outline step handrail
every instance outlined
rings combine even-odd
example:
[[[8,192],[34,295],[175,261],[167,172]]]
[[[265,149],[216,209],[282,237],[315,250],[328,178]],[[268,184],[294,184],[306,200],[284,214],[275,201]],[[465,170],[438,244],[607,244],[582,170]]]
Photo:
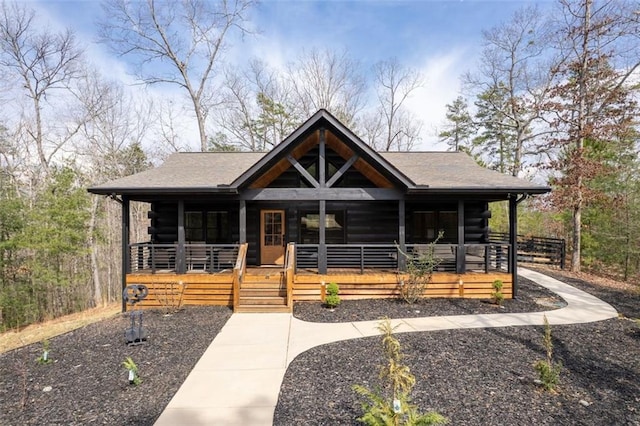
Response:
[[[285,282],[286,288],[286,293],[287,307],[292,309],[293,295],[293,285],[295,269],[295,243],[289,243],[286,248],[283,274],[283,278]]]
[[[242,243],[238,251],[238,256],[236,260],[235,266],[233,270],[233,307],[234,311],[239,305],[240,290],[243,279],[246,272],[246,258],[248,243]]]

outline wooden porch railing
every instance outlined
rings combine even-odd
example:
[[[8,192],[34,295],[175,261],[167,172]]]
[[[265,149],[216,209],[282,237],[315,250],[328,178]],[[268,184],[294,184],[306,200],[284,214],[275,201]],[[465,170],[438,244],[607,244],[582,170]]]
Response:
[[[463,255],[458,256],[459,246],[452,244],[435,244],[433,256],[439,261],[435,271],[447,272],[470,271],[493,272],[491,271],[510,272],[508,259],[510,248],[509,244],[496,243],[494,244],[467,244],[462,247]],[[362,275],[366,269],[382,269],[399,270],[399,256],[404,256],[394,244],[353,244],[343,245],[327,244],[327,268],[339,268],[358,269]],[[319,244],[295,244],[295,271],[302,270],[318,270]],[[430,246],[425,244],[410,244],[406,246],[406,254],[417,256],[424,252]]]
[[[130,260],[129,271],[133,273],[140,272],[169,272],[180,273],[196,271],[203,271],[211,273],[217,272],[227,269],[231,270],[235,266],[239,248],[239,244],[208,244],[196,242],[191,242],[184,245],[184,250],[180,250],[179,244],[160,244],[148,242],[129,244]]]
[[[289,243],[286,248],[284,267],[284,272],[283,277],[285,284],[286,288],[287,302],[287,307],[293,308],[293,285],[296,266],[296,258],[295,243]]]
[[[518,260],[523,262],[544,264],[557,266],[564,270],[566,255],[566,243],[565,239],[517,235],[517,254]],[[504,242],[508,241],[509,235],[505,233],[490,233],[490,242]]]
[[[234,310],[239,306],[240,296],[240,291],[246,270],[246,257],[248,245],[246,242],[240,245],[236,262],[233,271],[233,306]]]

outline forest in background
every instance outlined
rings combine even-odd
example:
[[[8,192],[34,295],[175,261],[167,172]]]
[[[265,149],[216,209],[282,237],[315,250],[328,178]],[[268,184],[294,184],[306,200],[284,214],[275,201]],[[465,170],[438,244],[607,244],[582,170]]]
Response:
[[[509,21],[481,33],[484,47],[475,71],[461,75],[461,94],[447,105],[447,117],[437,135],[452,150],[463,150],[487,167],[552,186],[553,193],[520,204],[519,234],[567,238],[573,271],[583,269],[638,283],[640,264],[640,183],[637,128],[640,51],[638,4],[628,1],[558,0],[549,14],[531,6],[520,9]],[[175,105],[170,99],[160,100],[116,81],[89,61],[85,46],[70,29],[54,30],[39,24],[40,17],[27,4],[2,1],[0,21],[0,94],[4,108],[0,114],[0,331],[78,311],[120,299],[121,206],[115,200],[88,194],[88,186],[149,169],[185,146]],[[425,83],[423,75],[393,58],[383,58],[370,70],[364,70],[348,51],[305,50],[285,69],[270,69],[261,58],[254,58],[243,68],[225,66],[224,54],[232,34],[248,34],[253,1],[124,2],[104,0],[104,21],[96,27],[97,41],[136,64],[132,81],[143,86],[170,85],[189,103],[192,118],[198,125],[200,151],[269,150],[321,107],[330,111],[367,143],[380,151],[416,149],[420,141],[422,121],[408,110],[406,100]],[[132,204],[132,241],[147,241],[146,205]],[[504,232],[507,222],[505,206],[494,205],[491,229]]]

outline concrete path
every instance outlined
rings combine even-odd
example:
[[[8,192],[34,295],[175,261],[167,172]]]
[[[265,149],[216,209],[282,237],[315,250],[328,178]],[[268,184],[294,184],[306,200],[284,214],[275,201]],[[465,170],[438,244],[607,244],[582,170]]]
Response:
[[[155,426],[200,425],[232,425],[271,426],[280,388],[287,366],[299,354],[315,346],[337,341],[378,335],[377,321],[369,321],[345,323],[311,323],[298,320],[290,314],[233,314],[206,351],[157,421]],[[556,293],[568,303],[566,307],[546,312],[466,315],[401,319],[392,320],[392,324],[398,326],[395,332],[412,332],[442,330],[446,329],[541,325],[545,314],[550,324],[567,324],[593,322],[617,317],[617,313],[613,307],[589,294],[542,274],[524,269],[519,269],[519,275],[534,281]]]

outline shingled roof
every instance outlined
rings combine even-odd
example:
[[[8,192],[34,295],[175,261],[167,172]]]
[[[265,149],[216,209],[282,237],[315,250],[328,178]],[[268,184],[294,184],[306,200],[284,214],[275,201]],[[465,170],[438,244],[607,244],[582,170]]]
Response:
[[[264,157],[266,153],[244,152],[222,152],[218,153],[174,153],[159,167],[89,188],[90,192],[100,194],[207,193],[235,193],[237,189],[230,186],[236,179]],[[550,191],[548,187],[535,184],[529,181],[509,176],[481,167],[467,154],[459,152],[386,152],[380,154],[386,161],[411,180],[414,185],[406,189],[411,191],[446,192],[466,192],[470,191],[487,192],[505,192],[539,194]]]
[[[384,152],[379,154],[409,178],[418,187],[426,187],[430,190],[502,190],[520,193],[537,194],[549,192],[551,188],[533,183],[527,180],[500,173],[478,165],[468,154],[461,152]]]

